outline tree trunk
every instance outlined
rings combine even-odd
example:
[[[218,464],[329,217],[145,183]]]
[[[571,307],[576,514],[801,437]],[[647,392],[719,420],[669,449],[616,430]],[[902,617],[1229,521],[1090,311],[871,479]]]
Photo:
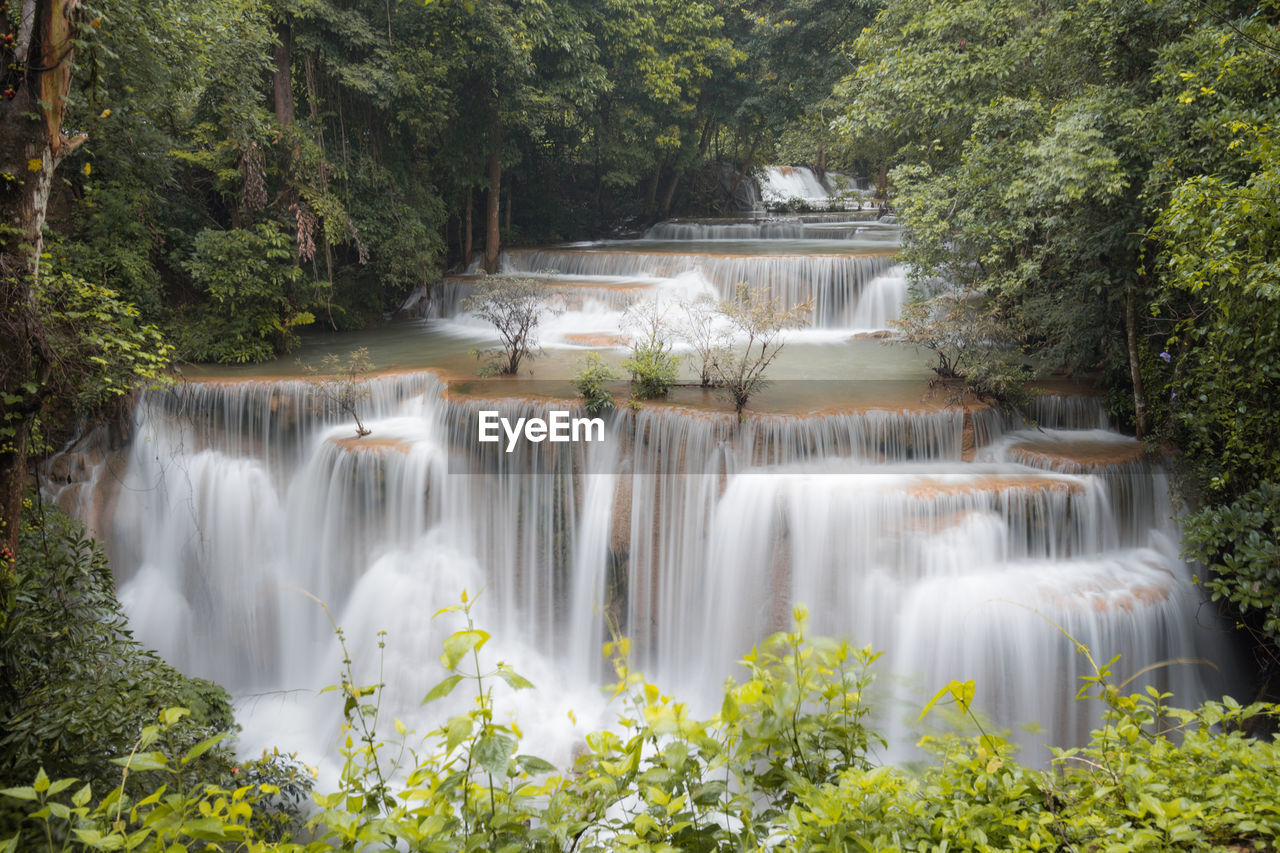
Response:
[[[1133,289],[1131,286],[1126,292],[1125,303],[1125,323],[1135,410],[1135,425],[1136,437],[1140,439],[1145,437],[1147,430],[1145,403],[1139,361],[1137,338],[1135,301]]]
[[[463,266],[464,270],[470,265],[474,248],[473,237],[473,202],[474,190],[468,186],[466,198],[464,220]]]
[[[0,98],[0,173],[8,178],[0,183],[0,389],[7,401],[0,410],[0,545],[8,551],[0,557],[0,595],[12,580],[12,556],[17,552],[30,430],[50,391],[47,386],[52,358],[31,290],[39,271],[43,227],[53,175],[58,163],[85,141],[84,135],[69,140],[61,130],[62,114],[70,84],[79,0],[23,0],[18,38],[14,45],[12,66],[20,76],[13,99]]]
[[[281,21],[277,28],[278,41],[273,50],[275,68],[273,75],[274,109],[275,115],[280,124],[287,126],[294,124],[295,118],[295,108],[292,87],[291,62],[291,51],[292,43],[291,30],[287,22]]]
[[[510,240],[511,230],[513,199],[513,183],[508,181],[506,196],[506,202],[503,229],[506,233]]]
[[[669,216],[675,194],[681,179],[682,175],[679,169],[673,168],[673,172],[670,182],[663,195],[660,211],[662,217],[665,218]]]
[[[651,214],[656,211],[658,191],[663,167],[664,163],[660,161],[655,168],[654,172],[647,188],[644,210],[646,215]]]
[[[495,130],[490,149],[487,168],[489,187],[487,195],[486,238],[485,253],[485,271],[491,274],[497,272],[499,255],[501,245],[500,226],[501,178],[502,173],[501,162],[502,155],[501,120],[495,119]]]
[[[740,186],[748,173],[752,164],[757,145],[753,143],[748,153],[747,157],[732,186],[729,192],[730,203],[732,203]]]

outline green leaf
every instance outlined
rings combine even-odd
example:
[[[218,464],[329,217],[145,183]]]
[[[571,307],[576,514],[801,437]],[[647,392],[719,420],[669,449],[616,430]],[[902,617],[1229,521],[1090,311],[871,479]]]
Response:
[[[459,674],[454,674],[447,677],[432,688],[420,703],[424,705],[441,698],[448,696],[458,684],[463,680],[464,676]]]
[[[948,695],[951,686],[946,685],[936,692],[925,705],[917,719],[918,722],[924,719],[928,713],[944,696]]]
[[[132,756],[113,759],[112,762],[138,772],[153,770],[162,770],[167,768],[167,758],[162,752],[157,752],[138,753]]]
[[[515,757],[518,766],[527,773],[534,775],[543,773],[554,772],[557,768],[549,762],[536,756],[522,754]]]
[[[480,738],[476,743],[472,755],[476,762],[490,774],[494,776],[505,776],[508,762],[514,753],[516,744],[512,738],[498,733],[489,733]]]
[[[511,687],[516,690],[527,689],[532,689],[535,685],[514,671],[500,667],[496,674]]]
[[[185,765],[204,754],[223,740],[230,736],[230,732],[223,732],[208,738],[193,746],[181,759],[181,763]]]
[[[458,716],[449,720],[446,726],[446,754],[450,753],[464,740],[472,734],[473,720],[468,716]]]
[[[463,656],[472,651],[477,651],[484,646],[490,637],[487,632],[476,629],[466,629],[454,633],[443,642],[444,652],[442,660],[449,671],[455,670]]]
[[[171,726],[190,713],[188,709],[180,707],[169,707],[161,711],[159,717],[161,724],[165,726]]]
[[[50,785],[50,780],[42,767],[38,771],[33,787],[38,794],[49,789]]]
[[[65,778],[52,783],[48,790],[48,797],[55,796],[73,785],[77,780],[73,778]]]
[[[37,792],[33,787],[27,786],[21,787],[9,788],[0,790],[0,795],[6,796],[22,800],[33,801],[37,799]]]
[[[717,803],[727,790],[724,780],[714,780],[703,785],[694,788],[692,792],[692,799],[695,804],[705,806]]]

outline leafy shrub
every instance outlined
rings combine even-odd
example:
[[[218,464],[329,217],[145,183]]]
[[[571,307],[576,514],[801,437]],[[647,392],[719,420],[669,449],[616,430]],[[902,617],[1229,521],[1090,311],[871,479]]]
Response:
[[[124,762],[164,779],[167,786],[140,800],[117,788],[93,804],[88,787],[36,773],[35,784],[0,791],[25,807],[27,837],[47,838],[52,849],[118,849],[217,844],[223,849],[306,851],[407,849],[420,850],[806,850],[1135,851],[1272,849],[1280,832],[1280,810],[1276,809],[1280,745],[1244,736],[1243,727],[1280,709],[1270,704],[1209,703],[1195,711],[1176,709],[1156,689],[1125,696],[1111,680],[1109,661],[1084,683],[1106,707],[1103,722],[1083,748],[1055,751],[1051,769],[1020,765],[1003,736],[983,731],[971,704],[974,682],[952,682],[941,689],[923,712],[950,705],[979,726],[979,735],[929,734],[920,743],[935,761],[915,770],[872,761],[880,737],[866,725],[874,652],[806,635],[807,612],[796,607],[794,630],[772,636],[744,658],[747,678],[727,686],[720,712],[706,721],[630,669],[625,638],[605,645],[619,679],[612,692],[620,705],[618,727],[588,735],[572,767],[561,773],[542,758],[520,752],[520,727],[500,720],[492,687],[500,680],[517,691],[533,685],[502,663],[485,671],[479,654],[491,636],[474,624],[466,595],[461,603],[440,611],[462,613],[466,623],[444,640],[445,677],[423,700],[433,703],[461,687],[478,696],[473,708],[447,720],[420,743],[397,721],[393,739],[379,735],[381,685],[358,684],[348,656],[338,688],[344,701],[343,766],[337,792],[316,797],[317,810],[299,843],[267,841],[256,827],[257,812],[281,792],[272,783],[229,787],[189,785],[177,767],[217,738],[180,750],[169,735],[185,712],[170,708],[141,733],[138,752]]]
[[[664,306],[655,300],[645,300],[630,307],[623,318],[622,327],[632,334],[631,357],[621,365],[630,374],[633,400],[664,398],[677,380],[679,359],[672,354],[671,330],[667,321]]]
[[[905,306],[895,325],[901,340],[930,352],[936,359],[931,368],[942,382],[955,382],[960,393],[969,392],[982,401],[1008,406],[1023,404],[1030,399],[1024,383],[1032,377],[1025,372],[1018,333],[991,303],[980,295],[953,290],[932,297],[914,301]]]
[[[227,692],[212,682],[182,675],[133,639],[114,593],[114,582],[104,554],[79,522],[28,498],[24,514],[10,610],[0,630],[0,764],[0,786],[27,783],[46,772],[57,778],[73,778],[102,792],[123,785],[126,794],[152,790],[159,783],[144,764],[134,763],[131,775],[123,781],[119,760],[142,748],[139,739],[165,708],[180,706],[186,710],[167,724],[164,735],[171,755],[185,755],[201,743],[208,744],[200,753],[169,767],[189,787],[205,784],[230,785],[245,779],[260,779],[287,793],[292,803],[263,804],[258,827],[265,832],[295,819],[294,808],[312,780],[292,758],[278,753],[239,763],[224,742],[238,731]]]
[[[665,397],[677,380],[678,372],[679,358],[671,354],[669,344],[646,345],[642,344],[633,348],[631,357],[623,363],[623,368],[629,372],[631,380],[633,396],[639,399],[652,399]]]
[[[210,682],[181,675],[133,640],[114,594],[114,582],[101,549],[89,538],[83,526],[51,508],[39,508],[29,499],[20,539],[13,604],[0,631],[0,662],[6,675],[0,687],[0,779],[31,779],[41,767],[57,776],[75,776],[103,787],[119,773],[110,760],[129,752],[142,728],[164,707],[181,704],[193,710],[175,732],[191,744],[213,732],[232,732],[235,725],[227,692]]]
[[[315,295],[304,291],[302,270],[294,263],[295,253],[291,240],[276,227],[264,223],[255,229],[205,229],[195,236],[192,254],[182,264],[205,298],[199,306],[189,306],[178,314],[174,332],[181,356],[189,360],[234,363],[266,360],[292,349],[297,340],[294,328],[315,321],[310,309]]]
[[[585,358],[581,367],[574,377],[574,385],[584,400],[584,408],[590,414],[599,414],[614,408],[613,397],[606,385],[617,377],[611,368],[602,360],[597,352],[591,352]]]
[[[363,423],[359,411],[372,393],[367,379],[372,367],[367,347],[360,347],[350,352],[344,361],[335,352],[324,355],[320,370],[309,369],[312,392],[312,403],[318,415],[323,416],[334,410],[352,419],[355,423],[356,438],[362,438],[372,432]]]
[[[1226,599],[1261,617],[1263,631],[1274,637],[1280,637],[1280,484],[1266,482],[1228,505],[1211,505],[1190,514],[1184,521],[1184,546],[1188,556],[1204,564],[1216,573],[1207,583],[1214,600]]]

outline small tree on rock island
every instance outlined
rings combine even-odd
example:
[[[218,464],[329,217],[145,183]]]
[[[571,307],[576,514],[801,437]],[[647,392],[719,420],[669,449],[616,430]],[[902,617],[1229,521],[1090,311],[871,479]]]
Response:
[[[800,326],[809,310],[807,303],[784,308],[775,301],[766,288],[742,286],[736,298],[721,302],[720,310],[733,327],[735,343],[723,347],[714,356],[711,363],[712,376],[731,401],[741,422],[745,407],[752,396],[768,383],[763,374],[784,346],[781,334],[784,329]]]
[[[685,341],[693,350],[698,366],[699,383],[705,389],[717,384],[713,366],[715,355],[728,344],[727,333],[720,323],[721,315],[719,303],[712,297],[704,294],[692,300],[679,303],[684,315],[677,328],[677,336]]]
[[[474,294],[463,302],[464,309],[493,324],[498,331],[501,341],[501,349],[480,354],[489,356],[484,372],[508,376],[517,375],[521,361],[532,357],[532,350],[537,346],[536,329],[547,306],[547,290],[543,283],[531,278],[496,276],[486,276],[477,283]]]
[[[966,391],[985,402],[1005,406],[1024,404],[1030,398],[1024,386],[1028,378],[1020,344],[1024,336],[983,295],[952,289],[929,298],[913,301],[904,307],[900,319],[894,321],[899,340],[929,351],[937,358],[931,368],[937,376],[935,383],[954,383],[955,397],[951,402],[960,404]]]
[[[362,422],[357,408],[371,396],[367,379],[372,367],[367,348],[362,347],[352,351],[344,362],[334,353],[324,356],[320,369],[307,368],[313,375],[313,403],[319,415],[335,409],[355,420],[357,440],[372,433]]]

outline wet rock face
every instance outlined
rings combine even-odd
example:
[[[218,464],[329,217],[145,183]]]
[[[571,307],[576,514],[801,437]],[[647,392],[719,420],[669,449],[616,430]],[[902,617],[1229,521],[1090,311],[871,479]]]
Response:
[[[105,425],[97,427],[50,458],[41,471],[43,493],[68,514],[81,519],[95,538],[105,539],[109,531],[128,458],[128,449],[119,439],[119,431]]]

